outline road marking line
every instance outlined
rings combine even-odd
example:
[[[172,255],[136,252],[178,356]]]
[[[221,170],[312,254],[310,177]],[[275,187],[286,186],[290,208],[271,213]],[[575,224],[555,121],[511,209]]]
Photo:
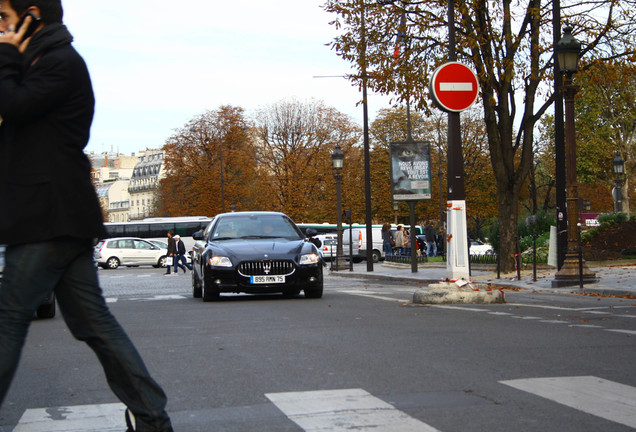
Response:
[[[89,431],[98,432],[121,432],[125,426],[124,416],[125,406],[119,402],[111,404],[85,405],[32,409],[27,409],[12,432],[85,432]]]
[[[108,297],[106,298],[105,299],[106,303],[115,303],[119,300],[118,299],[117,297]]]
[[[361,432],[434,432],[438,430],[396,409],[391,405],[361,389],[336,390],[280,393],[269,393],[265,396],[293,421],[307,432],[318,432],[355,430]]]
[[[406,301],[410,301],[410,299],[401,299],[383,296],[377,295],[362,291],[352,290],[343,290],[339,292],[341,292],[347,294],[365,297],[370,298],[378,299],[387,301],[398,302],[402,303]]]
[[[636,335],[636,331],[632,330],[614,329],[606,329],[606,331],[621,333],[629,334],[632,335]]]
[[[500,383],[534,394],[570,407],[611,421],[632,427],[636,427],[636,388],[593,376],[581,376],[577,377],[563,377],[524,379],[500,381]]]
[[[486,309],[481,309],[466,307],[457,306],[443,305],[434,305],[431,307],[446,309],[459,310],[477,312],[490,312]]]

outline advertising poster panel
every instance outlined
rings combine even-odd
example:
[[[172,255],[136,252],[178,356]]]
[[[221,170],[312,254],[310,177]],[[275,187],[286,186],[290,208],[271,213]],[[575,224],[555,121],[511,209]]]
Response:
[[[390,142],[391,167],[392,193],[394,201],[405,201],[431,199],[430,151],[430,146],[428,142],[405,141],[407,142]]]

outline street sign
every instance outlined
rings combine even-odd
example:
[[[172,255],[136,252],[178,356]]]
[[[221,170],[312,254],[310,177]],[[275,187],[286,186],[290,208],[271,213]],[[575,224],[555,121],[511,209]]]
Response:
[[[476,102],[479,91],[479,88],[476,76],[470,68],[458,62],[450,62],[442,65],[435,70],[431,78],[429,88],[431,96],[437,107],[447,112],[460,112],[469,108]]]

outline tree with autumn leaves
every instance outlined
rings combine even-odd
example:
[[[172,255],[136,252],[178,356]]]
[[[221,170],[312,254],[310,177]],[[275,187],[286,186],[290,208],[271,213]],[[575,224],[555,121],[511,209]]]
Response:
[[[537,0],[525,0],[514,4],[510,1],[455,0],[455,26],[457,38],[458,59],[468,64],[476,70],[481,93],[480,99],[492,168],[497,185],[499,228],[503,271],[513,271],[514,262],[511,258],[517,250],[517,222],[519,214],[521,192],[532,168],[535,129],[540,117],[553,105],[554,97],[550,84],[553,72],[552,2]],[[341,33],[331,44],[340,57],[358,66],[358,73],[350,76],[353,81],[385,94],[395,94],[398,100],[411,101],[421,110],[428,110],[428,82],[433,70],[448,59],[447,2],[440,0],[327,0],[323,7],[334,15],[333,23]],[[584,44],[584,63],[590,64],[611,59],[630,58],[633,62],[635,54],[636,0],[602,0],[597,2],[561,1],[562,18],[574,24],[575,34]]]
[[[607,62],[595,64],[579,73],[578,80],[580,90],[575,101],[577,141],[577,174],[579,185],[579,197],[591,203],[591,213],[614,212],[614,204],[611,191],[615,184],[616,175],[613,171],[613,160],[619,153],[625,162],[625,173],[623,181],[623,212],[629,215],[635,214],[630,200],[629,193],[635,180],[636,170],[636,66],[629,62]],[[554,119],[551,114],[541,120],[535,151],[534,177],[539,210],[553,210],[555,173],[554,158]]]
[[[223,106],[215,110],[211,110],[194,118],[167,140],[163,148],[166,176],[160,183],[157,200],[157,214],[166,216],[213,215],[229,209],[233,205],[238,209],[251,209],[259,205],[267,206],[267,196],[260,193],[262,171],[256,159],[256,144],[241,107]]]
[[[312,223],[334,222],[336,218],[335,183],[332,170],[331,153],[338,144],[345,154],[342,185],[344,209],[352,208],[354,222],[365,223],[363,152],[361,144],[361,129],[349,117],[317,101],[303,102],[292,100],[279,102],[262,108],[249,120],[240,107],[223,106],[193,118],[168,139],[164,147],[166,176],[161,182],[156,213],[163,216],[214,215],[224,210],[268,210],[285,212],[296,221]],[[371,126],[372,143],[371,164],[373,221],[377,223],[393,221],[393,205],[390,188],[389,142],[403,140],[406,136],[406,114],[404,108],[383,109]],[[469,215],[471,227],[478,229],[484,221],[495,216],[494,185],[484,142],[483,123],[476,117],[464,125],[466,137],[468,177],[475,186],[470,202]],[[414,133],[417,138],[431,142],[434,171],[445,170],[446,142],[440,138],[446,127],[444,118],[423,118],[416,115]],[[439,219],[439,201],[434,199],[419,203],[417,210],[418,219]],[[433,179],[433,195],[437,198],[440,188],[439,180]],[[408,215],[406,208],[401,208],[401,215]],[[444,161],[442,167],[437,167],[438,159]]]
[[[164,147],[166,176],[161,182],[158,193],[156,213],[165,216],[212,215],[231,210],[268,210],[284,212],[298,222],[329,221],[335,219],[335,187],[331,170],[331,153],[338,144],[347,155],[349,167],[354,167],[359,156],[360,129],[349,117],[316,101],[304,103],[294,100],[280,102],[261,109],[251,120],[246,119],[244,110],[238,107],[224,106],[195,117],[168,139]],[[355,194],[354,187],[360,173],[351,168],[344,176],[344,195],[346,199]]]

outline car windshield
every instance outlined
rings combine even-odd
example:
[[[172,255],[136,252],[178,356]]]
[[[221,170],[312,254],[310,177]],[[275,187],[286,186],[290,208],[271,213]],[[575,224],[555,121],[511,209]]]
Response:
[[[302,238],[295,226],[289,219],[278,215],[265,216],[261,215],[247,215],[245,216],[233,216],[220,219],[211,233],[211,240],[216,241],[239,239],[283,238],[296,240]]]

